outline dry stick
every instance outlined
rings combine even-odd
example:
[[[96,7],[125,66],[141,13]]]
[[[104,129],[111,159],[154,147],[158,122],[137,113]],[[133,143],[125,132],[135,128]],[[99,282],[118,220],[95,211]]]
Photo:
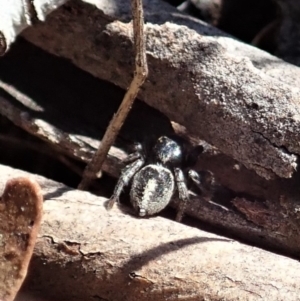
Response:
[[[146,58],[146,52],[144,32],[144,22],[142,0],[132,0],[133,23],[134,39],[136,57],[135,62],[136,68],[134,73],[134,77],[117,112],[111,121],[105,133],[98,149],[91,160],[86,167],[84,171],[82,180],[78,187],[78,188],[83,190],[88,188],[91,180],[97,178],[100,170],[110,148],[113,144],[127,116],[138,93],[148,74],[148,70]]]

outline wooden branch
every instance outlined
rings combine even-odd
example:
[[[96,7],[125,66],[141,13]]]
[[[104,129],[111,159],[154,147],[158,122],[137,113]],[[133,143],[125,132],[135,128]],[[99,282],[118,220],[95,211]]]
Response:
[[[275,75],[279,73],[292,74],[294,80],[299,74],[299,70],[284,63],[272,56],[226,37],[219,31],[192,21],[188,25],[195,30],[179,25],[168,23],[161,25],[148,23],[146,30],[147,38],[147,50],[150,76],[141,94],[142,99],[165,114],[172,120],[184,125],[190,133],[202,138],[266,178],[270,178],[275,174],[281,177],[291,177],[297,165],[295,155],[300,153],[299,138],[299,113],[298,100],[300,96],[299,90],[283,82],[283,74]],[[87,4],[77,2],[73,2],[52,13],[47,22],[25,31],[24,36],[30,41],[52,53],[71,59],[76,65],[96,76],[126,88],[131,80],[132,60],[132,37],[130,26],[119,22],[108,22],[110,16],[103,16],[102,12]],[[146,21],[157,20],[162,23],[169,19],[182,25],[183,14],[175,20],[170,17],[174,15],[174,10],[166,10],[162,16],[153,13],[155,3],[151,1],[146,3],[153,15],[146,12]],[[105,12],[105,0],[103,5],[97,2],[97,6]],[[258,67],[265,65],[263,70],[256,67],[258,60],[262,61]],[[278,63],[279,67],[274,68],[274,61]],[[93,22],[85,16],[92,16]]]
[[[105,199],[86,192],[73,189],[38,176],[34,177],[42,187],[45,199],[44,208],[44,218],[38,242],[35,249],[30,271],[24,289],[29,290],[55,298],[59,297],[66,300],[87,300],[94,298],[113,300],[124,300],[124,295],[129,300],[161,300],[172,299],[197,300],[201,299],[218,300],[296,300],[300,292],[299,262],[252,247],[162,218],[139,219],[131,216],[123,207],[107,212],[104,206]],[[11,176],[28,176],[27,173],[0,165],[0,190]]]

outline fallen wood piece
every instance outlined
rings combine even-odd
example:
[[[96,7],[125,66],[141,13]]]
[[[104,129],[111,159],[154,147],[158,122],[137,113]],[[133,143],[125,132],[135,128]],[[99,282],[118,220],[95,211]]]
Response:
[[[121,207],[108,212],[104,206],[105,199],[86,192],[75,190],[39,176],[34,176],[41,186],[45,197],[43,224],[35,249],[30,271],[24,289],[28,291],[66,300],[87,300],[92,299],[117,300],[198,300],[202,299],[217,300],[297,300],[300,293],[300,277],[299,272],[300,262],[252,247],[159,217],[142,219],[131,216],[128,209]],[[0,166],[0,186],[3,187],[7,179],[13,176],[29,176],[27,173],[7,167]]]
[[[122,99],[123,91],[116,92],[118,88],[102,81],[97,80],[61,59],[52,57],[33,46],[25,42],[16,44],[7,56],[0,61],[0,76],[6,83],[0,81],[0,85],[5,92],[0,91],[0,112],[14,123],[31,134],[45,140],[50,144],[49,149],[53,154],[59,157],[62,153],[75,158],[84,162],[88,161],[97,147],[108,116],[120,104],[115,100]],[[258,176],[252,171],[247,169],[237,162],[212,148],[206,148],[205,152],[200,156],[195,171],[209,170],[214,173],[219,184],[231,189],[231,192],[218,190],[213,201],[223,206],[213,205],[202,199],[201,193],[191,199],[187,207],[186,215],[190,215],[204,222],[227,231],[236,237],[246,239],[250,243],[275,250],[298,258],[300,249],[300,225],[298,216],[299,184],[300,172],[296,173],[293,179],[277,179],[268,181]],[[161,114],[145,104],[138,101],[125,125],[120,137],[128,141],[144,141],[144,137],[155,133],[160,136],[172,134],[168,120]],[[126,155],[120,148],[113,147],[104,165],[104,171],[114,177],[118,177],[123,166],[122,161]],[[176,134],[188,139],[192,138],[185,133],[184,128],[172,124]],[[63,89],[52,89],[49,96],[49,81],[55,87],[63,86]],[[86,96],[93,91],[89,98],[90,106],[86,107]],[[16,65],[23,70],[22,74],[12,67]],[[127,145],[122,145],[122,149],[129,149]],[[104,99],[110,99],[109,104],[105,103]],[[85,86],[74,84],[84,82]],[[58,151],[54,153],[53,148]],[[229,209],[224,210],[222,206]]]
[[[0,198],[0,288],[0,301],[13,301],[23,282],[26,276],[28,267],[32,254],[41,222],[43,199],[39,185],[27,175],[26,177],[14,178],[10,180],[6,177],[1,182],[1,189],[5,187],[3,194]]]
[[[8,99],[3,97],[0,94],[0,113],[5,116],[15,124],[29,133],[51,144],[61,152],[65,153],[77,159],[87,162],[91,159],[95,149],[99,146],[99,141],[88,137],[82,137],[63,131],[42,119],[36,118],[27,110],[22,110],[12,104]],[[119,149],[112,147],[103,166],[103,170],[114,176],[118,176],[122,165],[121,160],[126,158],[126,154]],[[7,89],[6,91],[10,92],[20,100],[25,99],[26,95],[18,94],[14,88],[5,85]],[[3,82],[0,85],[4,88]]]
[[[291,177],[297,165],[295,155],[300,153],[299,138],[299,90],[275,78],[282,79],[275,72],[285,71],[285,75],[290,74],[299,75],[299,69],[290,67],[274,68],[265,72],[256,68],[246,56],[238,56],[237,53],[250,53],[258,61],[260,52],[262,61],[272,60],[281,61],[273,57],[250,47],[228,38],[221,40],[221,32],[205,25],[194,22],[190,23],[192,29],[176,24],[166,23],[162,25],[148,23],[146,28],[147,42],[147,58],[149,62],[149,77],[139,97],[165,114],[172,120],[184,125],[190,133],[202,138],[217,147],[224,153],[233,157],[265,178],[270,178],[276,174],[282,177]],[[133,64],[132,55],[132,35],[131,26],[120,22],[112,22],[108,20],[111,15],[103,16],[103,12],[90,5],[79,2],[73,2],[64,6],[51,14],[46,22],[23,32],[26,39],[54,54],[70,59],[78,66],[96,76],[126,88],[131,80]],[[175,14],[173,7],[171,12],[167,11],[162,14],[146,14],[146,20],[174,21],[170,16]],[[99,8],[105,10],[105,4],[95,2]],[[153,4],[149,1],[146,6],[151,10]],[[177,18],[179,24],[185,16],[181,14],[181,19]],[[244,47],[244,51],[237,50]]]

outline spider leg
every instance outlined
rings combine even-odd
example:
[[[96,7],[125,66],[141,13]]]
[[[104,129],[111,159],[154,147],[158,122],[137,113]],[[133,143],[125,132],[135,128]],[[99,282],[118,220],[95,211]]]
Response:
[[[184,176],[183,172],[180,168],[176,168],[174,169],[175,179],[179,195],[180,202],[178,210],[176,217],[176,221],[180,222],[183,216],[186,206],[186,205],[189,200],[188,190],[186,185]]]
[[[204,178],[203,184],[200,177],[200,176],[197,172],[193,170],[189,170],[188,174],[190,179],[192,180],[201,191],[203,195],[203,199],[211,204],[212,204],[221,208],[224,210],[228,211],[228,208],[225,207],[219,204],[212,201],[213,193],[214,195],[215,183],[215,179],[212,173],[210,171],[207,176],[205,180]]]
[[[212,173],[211,172],[207,172],[207,176],[205,176],[203,180],[201,178],[199,174],[194,170],[190,169],[188,173],[189,177],[201,191],[203,195],[203,197],[206,201],[210,201],[212,199],[213,193],[213,189],[215,185],[215,179]]]
[[[124,187],[128,185],[132,177],[138,172],[140,168],[144,165],[145,161],[142,157],[141,157],[132,163],[128,165],[122,170],[121,175],[115,187],[113,194],[109,200],[106,207],[107,210],[110,210],[113,206],[116,201],[119,202],[119,197]]]
[[[122,161],[124,164],[128,164],[133,162],[141,158],[142,157],[140,153],[138,152],[134,152],[136,153],[133,153],[129,155]]]
[[[133,162],[141,158],[144,158],[145,156],[143,146],[141,143],[137,142],[133,144],[132,149],[135,152],[133,152],[126,157],[123,161],[123,163],[127,165],[128,164]]]

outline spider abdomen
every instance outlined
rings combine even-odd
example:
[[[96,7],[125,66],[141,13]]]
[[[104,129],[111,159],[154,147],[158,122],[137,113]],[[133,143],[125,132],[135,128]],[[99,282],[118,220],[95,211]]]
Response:
[[[130,195],[131,202],[133,206],[138,212],[139,216],[152,215],[159,212],[165,208],[170,201],[172,197],[174,190],[174,176],[170,170],[160,165],[150,164],[141,169],[134,177],[131,188]]]

